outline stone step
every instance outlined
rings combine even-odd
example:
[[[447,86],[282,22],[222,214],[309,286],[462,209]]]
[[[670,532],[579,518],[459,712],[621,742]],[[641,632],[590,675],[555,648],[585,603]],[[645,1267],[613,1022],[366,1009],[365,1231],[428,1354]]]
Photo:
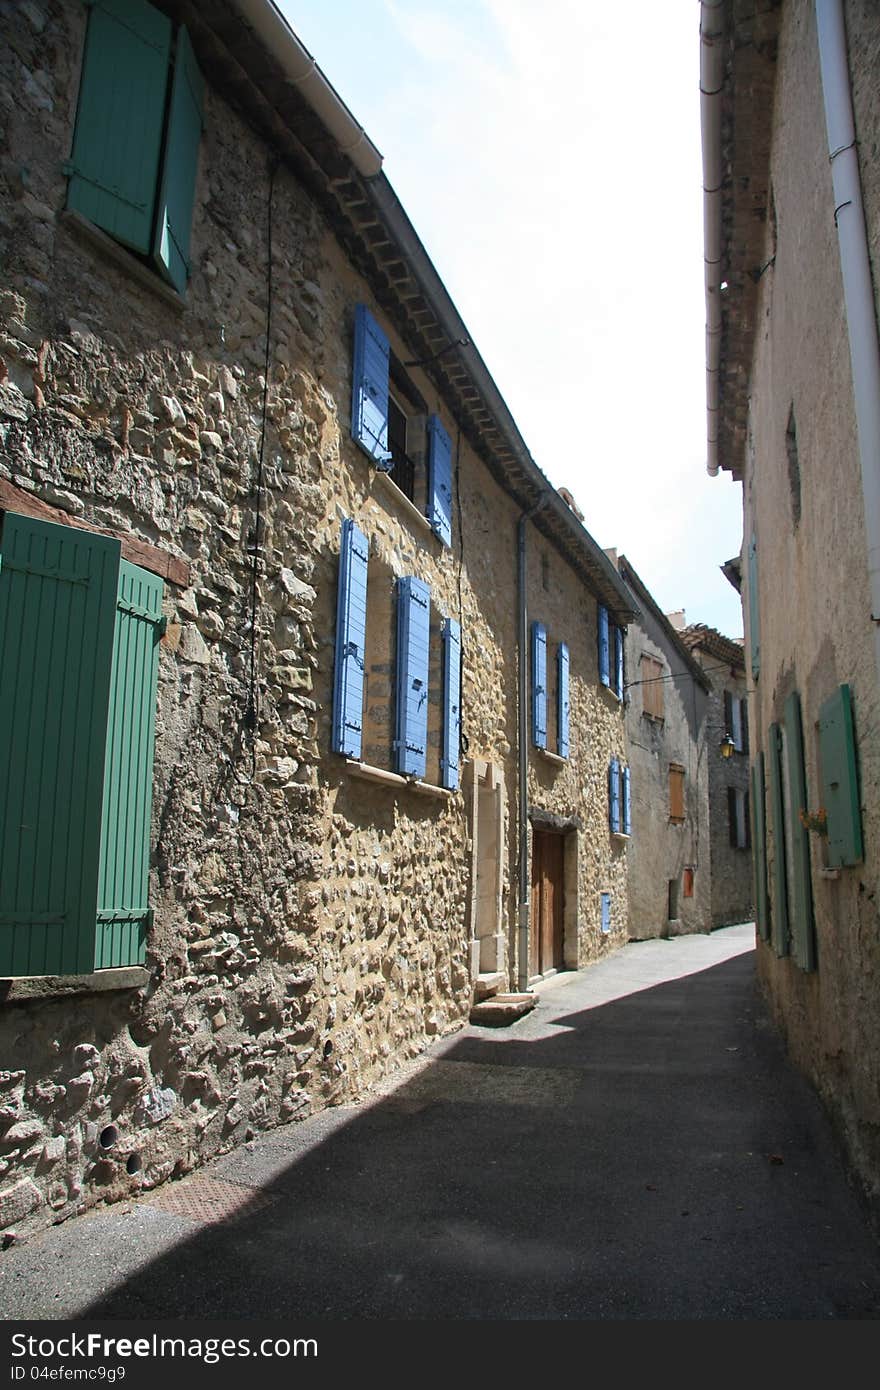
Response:
[[[531,1011],[537,1003],[537,996],[530,993],[508,993],[498,994],[474,1004],[470,1012],[469,1021],[480,1026],[507,1026]]]
[[[479,1002],[503,990],[507,983],[507,974],[501,970],[494,972],[481,972],[477,977],[474,984],[474,993],[475,1001]]]

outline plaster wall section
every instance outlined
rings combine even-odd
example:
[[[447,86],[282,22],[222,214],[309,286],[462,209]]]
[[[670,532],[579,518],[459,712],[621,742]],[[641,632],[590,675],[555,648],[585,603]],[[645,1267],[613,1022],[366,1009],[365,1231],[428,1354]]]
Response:
[[[750,698],[751,747],[768,755],[768,725],[781,719],[785,698],[795,689],[802,699],[808,808],[817,809],[820,799],[816,722],[821,704],[845,681],[853,691],[865,862],[826,877],[822,838],[809,835],[818,963],[815,972],[803,973],[789,956],[777,957],[769,944],[759,944],[759,975],[796,1060],[812,1078],[841,1124],[853,1161],[875,1195],[880,1191],[880,1019],[876,1006],[880,943],[876,902],[880,747],[874,733],[880,713],[867,578],[866,541],[850,366],[813,6],[785,6],[780,36],[771,166],[776,223],[768,219],[766,259],[775,254],[775,264],[762,276],[751,378],[751,406],[744,492],[744,537],[757,534],[761,667]],[[871,247],[876,263],[878,224],[877,142],[880,114],[875,76],[880,31],[874,6],[851,2],[846,8],[858,138]],[[796,422],[798,508],[794,503],[790,419]],[[781,856],[768,827],[768,858],[771,884]],[[745,575],[746,654],[750,651],[748,579]]]

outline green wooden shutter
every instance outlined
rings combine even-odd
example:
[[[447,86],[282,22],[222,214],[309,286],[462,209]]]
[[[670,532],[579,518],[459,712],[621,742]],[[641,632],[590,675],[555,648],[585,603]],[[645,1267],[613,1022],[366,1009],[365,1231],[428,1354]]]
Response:
[[[66,170],[70,175],[67,204],[123,243],[143,253],[150,252],[162,139],[171,39],[170,19],[142,0],[96,0],[89,17],[72,154]]]
[[[189,252],[199,146],[201,137],[204,81],[196,61],[186,29],[182,27],[178,33],[175,64],[153,250],[154,258],[161,272],[181,292],[185,291],[189,272]]]
[[[783,794],[781,758],[781,733],[778,723],[770,724],[768,733],[770,772],[771,810],[774,856],[772,915],[772,943],[777,956],[787,955],[789,947],[788,903],[786,860],[784,805]]]
[[[786,735],[786,756],[790,794],[789,822],[794,868],[790,907],[793,953],[798,964],[803,970],[813,970],[816,966],[816,958],[809,834],[800,817],[808,808],[799,694],[795,691],[785,701],[784,716]]]
[[[0,974],[33,975],[81,973],[93,969],[105,748],[120,549],[118,540],[7,513],[3,524],[0,581]]]
[[[144,959],[146,932],[151,920],[148,899],[150,834],[153,776],[154,724],[160,640],[164,625],[162,613],[163,580],[124,560],[120,564],[107,730],[95,954],[95,969],[142,963]]]
[[[858,773],[856,756],[851,686],[844,684],[820,708],[819,735],[822,787],[822,803],[827,815],[827,860],[829,868],[856,864],[864,858]]]
[[[758,564],[756,536],[753,534],[749,543],[747,569],[750,662],[753,679],[757,681],[760,671],[760,624],[758,590]]]
[[[756,922],[761,939],[768,940],[770,920],[767,880],[766,839],[766,813],[763,752],[759,752],[751,770],[752,793],[751,800],[753,859]]]

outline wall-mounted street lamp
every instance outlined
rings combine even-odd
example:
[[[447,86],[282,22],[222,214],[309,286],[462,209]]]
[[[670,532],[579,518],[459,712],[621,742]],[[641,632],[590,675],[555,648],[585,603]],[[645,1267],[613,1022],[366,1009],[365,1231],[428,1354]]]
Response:
[[[722,742],[720,746],[721,755],[725,758],[730,758],[737,747],[732,737],[728,734]]]

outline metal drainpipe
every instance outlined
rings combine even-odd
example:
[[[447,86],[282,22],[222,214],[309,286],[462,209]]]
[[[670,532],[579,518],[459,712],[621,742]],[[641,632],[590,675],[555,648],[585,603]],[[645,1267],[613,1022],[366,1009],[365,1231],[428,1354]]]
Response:
[[[868,555],[868,571],[876,666],[880,675],[880,343],[864,213],[853,111],[842,0],[815,0],[820,65],[832,175],[835,210],[853,384]]]
[[[518,881],[519,885],[517,974],[519,991],[525,993],[529,990],[530,918],[528,847],[528,771],[529,749],[528,726],[528,636],[526,524],[544,506],[546,498],[542,497],[535,506],[521,514],[517,527],[518,649],[518,772]]]

